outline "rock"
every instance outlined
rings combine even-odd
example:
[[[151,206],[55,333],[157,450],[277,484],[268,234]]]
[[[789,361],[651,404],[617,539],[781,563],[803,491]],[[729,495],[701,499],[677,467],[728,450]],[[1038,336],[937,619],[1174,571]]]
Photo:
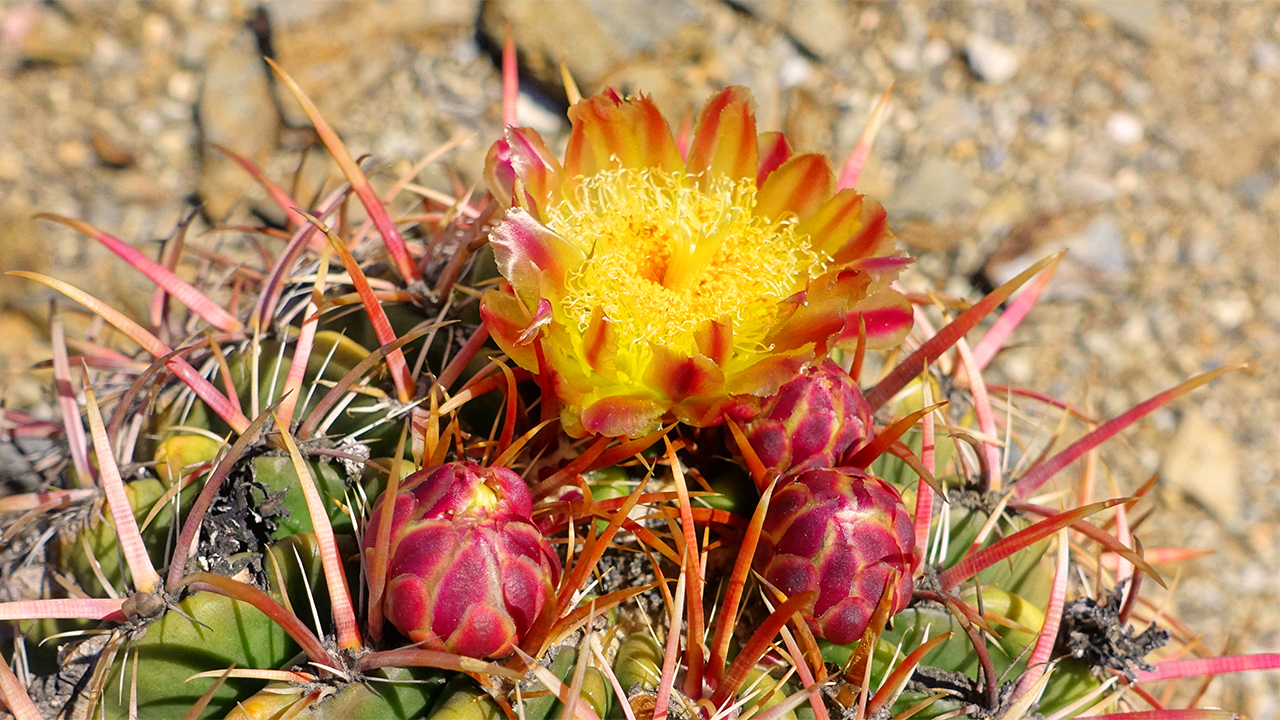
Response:
[[[197,107],[197,118],[205,143],[217,143],[255,162],[263,161],[275,146],[280,130],[280,120],[259,48],[253,34],[247,29],[237,29],[221,43],[215,43],[215,50],[208,61]],[[252,179],[231,160],[215,149],[206,147],[198,190],[209,216],[216,219],[224,218],[253,185]]]
[[[1259,40],[1252,45],[1251,54],[1254,65],[1263,72],[1274,73],[1280,70],[1280,45],[1274,42]]]
[[[942,65],[948,61],[952,55],[952,50],[950,45],[941,39],[936,38],[929,41],[922,50],[920,56],[920,60],[926,67],[931,69]]]
[[[97,132],[90,137],[90,144],[94,153],[102,164],[108,167],[119,169],[128,167],[134,164],[135,160],[134,155],[105,133]]]
[[[920,126],[919,131],[923,137],[934,139],[948,145],[976,135],[983,121],[981,113],[976,105],[966,98],[946,95],[940,97],[922,110],[919,114]]]
[[[1078,0],[1078,4],[1083,8],[1099,13],[1118,29],[1133,38],[1142,42],[1150,42],[1154,37],[1159,24],[1160,4],[1155,0]]]
[[[0,38],[4,44],[18,47],[22,58],[28,62],[61,65],[71,65],[85,60],[93,51],[93,41],[84,27],[71,21],[54,7],[46,4],[27,4],[9,8],[0,13]]]
[[[1141,141],[1144,137],[1145,129],[1143,122],[1133,114],[1124,112],[1118,112],[1111,115],[1106,124],[1106,130],[1109,137],[1118,144],[1125,145],[1132,145]]]
[[[740,0],[737,4],[753,14],[778,26],[807,51],[819,57],[832,59],[847,52],[852,42],[856,23],[853,11],[849,5],[838,0],[806,0],[800,3],[789,0]]]
[[[480,18],[481,31],[499,48],[505,36],[505,22],[510,24],[524,70],[530,73],[550,92],[558,92],[561,85],[559,63],[565,62],[583,92],[593,92],[601,88],[611,74],[638,56],[668,42],[684,28],[703,19],[703,10],[697,3],[685,0],[661,3],[659,12],[646,0],[486,0],[481,7]]]
[[[969,36],[965,46],[966,59],[973,74],[982,81],[994,84],[999,84],[1012,79],[1018,70],[1020,62],[1017,53],[1012,49],[990,38],[975,34]]]
[[[1239,457],[1240,451],[1227,431],[1195,409],[1188,409],[1185,414],[1161,464],[1161,476],[1171,487],[1180,491],[1207,509],[1222,523],[1233,526],[1239,516],[1242,493],[1240,483]]]
[[[922,218],[935,223],[945,223],[953,214],[969,210],[972,206],[970,199],[972,180],[959,166],[942,157],[930,156],[913,172],[902,183],[886,204],[892,216]]]

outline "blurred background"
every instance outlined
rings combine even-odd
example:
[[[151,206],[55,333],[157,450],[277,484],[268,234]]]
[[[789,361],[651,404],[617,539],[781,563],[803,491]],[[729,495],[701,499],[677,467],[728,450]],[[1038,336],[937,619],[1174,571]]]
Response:
[[[918,259],[907,284],[973,298],[1040,257],[1065,247],[1071,251],[1050,292],[999,362],[999,378],[1053,394],[1106,418],[1201,371],[1245,361],[1252,365],[1156,413],[1109,447],[1103,477],[1121,495],[1159,472],[1158,513],[1140,530],[1145,545],[1199,547],[1215,555],[1161,570],[1176,588],[1166,606],[1194,628],[1210,652],[1280,652],[1280,372],[1280,3],[1115,1],[872,3],[773,0],[356,2],[305,0],[268,2],[0,2],[0,267],[52,274],[143,318],[152,288],[121,261],[67,228],[31,220],[38,211],[84,219],[152,254],[196,202],[203,208],[187,243],[232,253],[252,251],[237,234],[204,233],[217,224],[270,221],[276,212],[243,172],[207,146],[219,142],[260,163],[276,178],[297,178],[303,196],[336,176],[295,104],[282,97],[260,58],[271,54],[301,84],[356,155],[369,154],[394,176],[448,140],[462,143],[419,181],[442,190],[479,183],[485,150],[500,130],[500,80],[494,57],[508,22],[521,55],[521,120],[562,146],[567,127],[559,65],[564,62],[585,94],[605,89],[650,93],[675,123],[724,84],[747,85],[755,95],[761,130],[783,129],[797,149],[827,151],[841,162],[860,134],[874,100],[893,82],[893,105],[859,186],[885,203],[898,238]],[[51,418],[50,375],[28,369],[48,356],[49,295],[27,280],[0,278],[0,402]],[[1202,701],[1264,718],[1280,718],[1280,673],[1217,678]],[[29,474],[24,448],[0,441],[0,474],[11,480]]]

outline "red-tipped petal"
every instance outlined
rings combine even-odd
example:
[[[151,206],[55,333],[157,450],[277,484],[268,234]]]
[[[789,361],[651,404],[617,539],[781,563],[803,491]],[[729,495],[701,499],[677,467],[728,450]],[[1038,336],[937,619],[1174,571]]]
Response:
[[[496,289],[491,289],[482,296],[480,307],[481,316],[496,343],[522,368],[535,372],[539,369],[536,354],[530,345],[520,343],[520,338],[532,318],[513,294]]]
[[[510,198],[508,202],[514,204],[527,203],[534,215],[539,215],[551,203],[559,199],[559,191],[564,179],[564,174],[560,164],[547,149],[540,135],[534,130],[527,128],[508,128],[505,134],[505,141],[512,180],[518,179],[526,194],[525,199]],[[507,189],[508,197],[512,193]]]
[[[678,401],[688,398],[714,394],[724,385],[724,374],[716,364],[704,356],[692,357],[683,357],[661,346],[652,345],[653,356],[645,383],[656,389],[672,400]]]
[[[538,222],[524,209],[512,208],[491,234],[491,243],[499,270],[529,307],[537,307],[544,276],[553,288],[563,288],[565,275],[584,260],[585,256],[581,251]]]
[[[913,316],[910,304],[902,294],[890,289],[885,289],[874,293],[855,304],[845,315],[845,327],[836,344],[840,347],[852,349],[858,341],[859,317],[865,325],[866,347],[881,349],[896,346],[913,327]]]
[[[615,94],[601,94],[581,101],[569,109],[569,117],[572,127],[565,154],[564,173],[567,178],[585,177],[607,169],[653,169],[676,173],[683,168],[683,163],[667,123],[650,98],[644,96],[623,100]]]
[[[614,362],[618,352],[618,342],[617,333],[612,324],[605,316],[602,308],[597,307],[583,336],[583,354],[589,366],[603,377],[615,377]]]
[[[834,195],[814,214],[799,224],[796,231],[810,235],[814,248],[831,254],[834,262],[838,265],[864,258],[887,255],[894,250],[894,237],[888,229],[886,212],[876,199],[848,190],[842,190]]]
[[[802,221],[812,216],[830,200],[834,191],[834,178],[829,161],[825,156],[814,153],[804,153],[791,157],[766,178],[759,188],[755,210],[757,217],[780,218],[788,214],[793,214]]]
[[[744,87],[728,87],[713,96],[700,113],[689,154],[688,171],[693,176],[723,175],[737,179],[756,179],[758,172],[758,152],[755,119],[749,92]]]
[[[783,134],[776,132],[767,132],[759,135],[758,142],[758,149],[759,163],[757,177],[757,187],[761,187],[769,176],[773,172],[791,157],[792,151],[788,142]]]
[[[587,433],[611,437],[633,437],[643,434],[656,425],[665,408],[662,404],[650,398],[642,397],[614,396],[597,401],[581,412],[580,425]]]
[[[708,320],[695,331],[695,341],[701,354],[722,368],[732,356],[733,347],[732,343],[733,337],[732,317],[727,316],[718,321]]]

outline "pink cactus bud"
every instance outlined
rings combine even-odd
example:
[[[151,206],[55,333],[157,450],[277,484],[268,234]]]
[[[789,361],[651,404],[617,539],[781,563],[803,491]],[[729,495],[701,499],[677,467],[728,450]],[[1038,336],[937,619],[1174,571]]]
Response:
[[[845,370],[829,359],[783,385],[778,392],[764,401],[762,411],[745,429],[748,441],[766,467],[786,475],[814,468],[833,467],[844,454],[865,444],[871,433],[871,409],[857,386]]]
[[[405,479],[395,497],[386,588],[383,601],[385,617],[400,631],[423,646],[478,658],[499,658],[510,654],[547,604],[552,601],[561,570],[560,560],[549,543],[531,520],[531,498],[523,478],[505,467],[485,467],[469,462],[456,462],[421,470]],[[366,552],[374,545],[386,498],[385,494],[375,505],[363,540]]]
[[[893,613],[902,610],[911,598],[915,543],[911,518],[897,491],[889,484],[856,468],[813,469],[795,476],[775,494],[767,512],[754,562],[755,569],[770,583],[789,596],[813,589],[818,594],[813,605],[800,611],[816,635],[839,645],[858,641],[895,570],[899,575],[893,590]]]

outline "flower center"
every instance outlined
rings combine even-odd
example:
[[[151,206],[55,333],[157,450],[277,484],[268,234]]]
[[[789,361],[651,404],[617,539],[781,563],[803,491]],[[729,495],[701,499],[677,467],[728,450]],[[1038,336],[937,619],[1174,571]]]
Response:
[[[732,319],[735,346],[758,349],[776,317],[777,302],[805,288],[808,278],[821,272],[830,260],[812,250],[807,236],[796,233],[794,217],[766,218],[755,216],[756,186],[751,180],[734,181],[721,175],[699,189],[690,177],[647,170],[613,170],[582,179],[573,198],[548,209],[547,227],[584,251],[588,259],[567,275],[564,302],[569,324],[584,333],[597,306],[616,329],[620,349],[653,342],[687,355],[697,351],[692,332],[708,320]]]

